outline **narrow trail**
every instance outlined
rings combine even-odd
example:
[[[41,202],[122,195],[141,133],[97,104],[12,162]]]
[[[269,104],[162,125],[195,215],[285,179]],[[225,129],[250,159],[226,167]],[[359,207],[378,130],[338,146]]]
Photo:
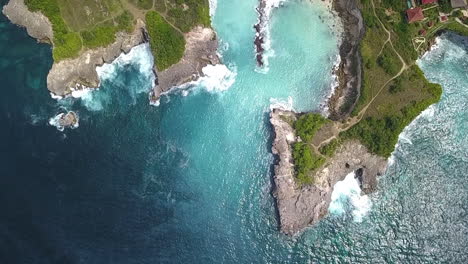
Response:
[[[334,139],[336,139],[340,133],[347,130],[356,124],[361,121],[369,107],[375,100],[389,83],[400,76],[403,72],[409,68],[402,56],[400,55],[394,47],[393,43],[391,39],[391,33],[384,25],[377,15],[375,9],[374,0],[371,0],[371,3],[374,15],[388,36],[386,41],[382,44],[381,52],[387,43],[389,43],[392,49],[398,57],[402,64],[400,71],[384,83],[377,92],[367,104],[361,109],[357,115],[353,117],[343,124],[345,126],[338,126],[336,130],[332,136],[324,140],[317,145],[311,145],[316,150],[320,149],[320,148]]]

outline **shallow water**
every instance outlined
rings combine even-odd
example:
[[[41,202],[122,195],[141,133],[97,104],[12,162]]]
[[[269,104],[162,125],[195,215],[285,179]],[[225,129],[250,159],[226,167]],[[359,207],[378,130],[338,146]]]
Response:
[[[323,8],[305,1],[287,2],[283,8],[274,10],[271,25],[272,48],[275,55],[270,58],[269,71],[263,74],[256,71],[253,46],[256,0],[228,1],[219,0],[214,18],[214,26],[221,40],[223,60],[232,74],[218,82],[228,89],[210,89],[206,82],[162,97],[159,107],[149,106],[147,96],[152,77],[146,66],[152,60],[144,44],[128,59],[104,67],[101,75],[103,82],[101,89],[87,94],[81,99],[67,99],[59,103],[48,96],[45,80],[52,63],[50,48],[29,38],[24,30],[9,24],[4,16],[0,16],[0,81],[2,89],[0,120],[3,128],[0,133],[0,205],[4,208],[0,218],[0,263],[197,263],[358,262],[462,262],[466,260],[467,232],[467,190],[465,186],[468,156],[467,143],[467,45],[449,35],[441,38],[440,47],[423,58],[419,63],[430,79],[445,86],[442,101],[428,110],[406,130],[393,157],[394,163],[379,183],[380,191],[370,196],[372,207],[356,222],[354,205],[343,200],[344,213],[331,215],[299,237],[289,238],[279,233],[271,190],[271,131],[267,117],[271,103],[291,101],[296,110],[317,110],[330,90],[331,72],[337,51],[337,40],[320,18],[327,14]],[[62,132],[47,124],[49,118],[66,109],[77,111],[80,116],[80,128]]]

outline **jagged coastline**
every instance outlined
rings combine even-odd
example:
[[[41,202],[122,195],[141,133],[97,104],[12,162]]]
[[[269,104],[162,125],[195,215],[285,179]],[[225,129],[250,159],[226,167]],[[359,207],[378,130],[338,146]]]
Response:
[[[127,53],[134,47],[143,43],[149,42],[149,37],[146,31],[146,24],[138,18],[132,33],[121,32],[117,33],[115,42],[105,47],[83,50],[78,57],[59,61],[54,63],[47,77],[47,86],[53,98],[60,98],[71,96],[73,92],[85,89],[95,89],[99,87],[100,83],[99,77],[96,71],[96,67],[113,62],[121,53]],[[203,75],[202,68],[209,64],[216,64],[220,63],[217,53],[218,44],[215,32],[210,28],[205,28],[198,26],[185,34],[186,42],[186,47],[184,55],[180,62],[163,71],[159,72],[155,65],[153,71],[157,77],[150,97],[150,101],[157,101],[162,92],[166,92],[172,88],[187,82],[195,80]],[[52,26],[48,18],[38,12],[29,11],[23,0],[11,0],[3,7],[3,12],[12,23],[26,28],[29,35],[39,41],[52,44],[53,36]]]
[[[296,121],[298,113],[280,109],[273,109],[270,114],[270,120],[274,133],[274,139],[271,152],[276,156],[276,163],[274,167],[274,188],[273,193],[279,213],[279,224],[281,232],[290,235],[296,234],[308,226],[316,223],[327,214],[334,185],[345,178],[348,173],[355,171],[361,186],[362,191],[367,194],[372,192],[376,189],[377,177],[385,172],[387,160],[368,151],[366,147],[357,141],[348,141],[342,145],[323,167],[317,170],[314,177],[315,181],[313,185],[299,186],[296,181],[291,145],[298,140],[290,121]]]
[[[335,73],[338,77],[338,85],[333,92],[327,103],[329,111],[329,118],[333,120],[338,120],[343,119],[349,115],[353,108],[360,94],[360,90],[362,79],[362,66],[359,48],[359,44],[365,33],[365,29],[361,12],[358,7],[356,0],[330,0],[333,9],[338,15],[342,22],[343,28],[342,42],[339,48],[340,63]]]
[[[270,114],[270,120],[274,133],[274,139],[271,152],[276,156],[273,176],[274,184],[273,195],[275,199],[279,214],[279,225],[281,232],[290,235],[295,235],[308,226],[316,223],[327,214],[330,203],[334,185],[345,178],[349,173],[354,172],[362,190],[365,194],[375,191],[377,183],[377,177],[384,174],[387,166],[387,159],[372,153],[361,143],[356,140],[346,141],[338,148],[333,156],[322,166],[314,172],[314,184],[299,186],[295,177],[295,171],[291,145],[300,140],[296,135],[292,123],[298,118],[299,114],[288,110],[278,109],[273,109]],[[364,33],[364,27],[362,17],[355,0],[348,1],[344,0],[334,0],[329,3],[342,21],[343,27],[343,37],[339,50],[341,60],[339,66],[334,73],[338,76],[339,84],[335,89],[332,95],[328,100],[329,118],[333,120],[344,120],[352,110],[356,100],[359,96],[359,92],[361,85],[361,60],[359,52],[359,45]]]

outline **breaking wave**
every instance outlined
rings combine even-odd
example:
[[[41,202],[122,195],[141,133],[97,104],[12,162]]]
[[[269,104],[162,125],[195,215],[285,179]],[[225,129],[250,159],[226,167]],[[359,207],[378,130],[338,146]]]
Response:
[[[205,66],[202,70],[204,76],[199,78],[199,79],[193,83],[197,84],[203,87],[210,92],[214,92],[225,91],[231,87],[235,82],[237,74],[237,70],[235,68],[231,71],[226,65],[222,64],[218,64],[216,65],[209,65]]]
[[[293,98],[290,96],[289,96],[286,101],[283,99],[270,98],[270,111],[273,111],[273,109],[279,109],[289,111],[294,111],[293,104]]]
[[[274,9],[279,7],[288,0],[261,0],[260,5],[264,4],[263,8],[259,7],[257,10],[259,17],[258,22],[259,30],[257,33],[257,37],[260,35],[263,41],[261,45],[263,49],[262,54],[262,58],[263,66],[256,69],[257,72],[262,73],[267,73],[269,70],[269,58],[274,57],[275,53],[271,46],[272,46],[270,26],[270,21],[272,12]]]
[[[62,132],[64,131],[65,127],[60,124],[60,119],[66,114],[64,113],[60,113],[55,116],[49,119],[49,125],[56,127],[57,129],[58,130]],[[74,129],[79,127],[79,121],[77,120],[75,124],[71,127],[70,128]]]
[[[146,93],[152,89],[155,82],[155,76],[153,70],[153,64],[154,60],[148,42],[134,47],[127,54],[123,53],[111,63],[96,67],[97,72],[101,82],[100,89],[83,89],[72,92],[72,96],[76,98],[80,98],[82,103],[88,110],[95,111],[102,110],[105,106],[115,95],[110,95],[115,91],[105,91],[105,89],[101,89],[103,85],[108,82],[112,83],[113,89],[122,89],[126,91],[125,96],[129,96],[133,103],[135,103],[137,94]],[[139,74],[130,74],[129,70],[136,70]]]
[[[334,186],[331,198],[331,202],[329,208],[329,213],[336,215],[340,215],[344,214],[349,207],[353,216],[354,222],[362,222],[363,217],[370,211],[372,204],[370,198],[366,195],[361,195],[361,191],[358,180],[354,178],[356,173],[352,172],[346,176],[344,180],[337,182]]]
[[[212,19],[216,13],[217,5],[217,0],[209,0],[209,14]]]

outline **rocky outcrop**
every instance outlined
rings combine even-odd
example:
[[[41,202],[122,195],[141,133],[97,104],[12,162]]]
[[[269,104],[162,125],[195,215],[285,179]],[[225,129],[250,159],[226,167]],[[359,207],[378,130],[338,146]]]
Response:
[[[25,27],[29,35],[34,38],[42,42],[52,43],[53,37],[52,25],[51,24],[47,17],[46,17],[39,12],[33,12],[29,11],[23,0],[10,0],[7,5],[5,5],[3,9],[3,13],[7,16],[12,23]]]
[[[186,44],[184,54],[180,62],[163,71],[158,71],[155,66],[155,71],[157,74],[157,83],[154,90],[154,95],[152,96],[152,100],[157,100],[161,94],[168,91],[173,87],[195,80],[203,75],[202,69],[209,64],[216,64],[220,63],[219,57],[217,55],[218,42],[214,30],[210,28],[196,27],[186,34],[185,33]]]
[[[326,164],[317,171],[314,176],[314,184],[300,187],[295,183],[295,174],[291,146],[297,139],[290,123],[297,119],[294,112],[275,109],[270,113],[270,119],[275,135],[272,151],[276,158],[276,163],[274,169],[274,187],[273,194],[278,208],[280,229],[284,234],[293,235],[299,232],[309,225],[316,223],[327,214],[334,185],[339,181],[343,180],[348,173],[355,171],[364,193],[375,191],[378,176],[384,173],[387,163],[386,159],[370,153],[365,146],[356,141],[345,142],[336,152],[333,158],[329,159]]]
[[[329,117],[334,120],[339,120],[345,118],[352,110],[360,94],[361,81],[362,77],[362,65],[359,50],[360,42],[364,34],[365,30],[361,13],[357,5],[357,0],[333,0],[333,8],[338,14],[342,21],[343,28],[344,32],[342,42],[340,46],[340,55],[341,59],[340,64],[335,73],[338,77],[339,85],[335,90],[328,102],[328,106],[330,114]]]
[[[138,18],[134,31],[130,33],[124,32],[117,33],[115,42],[108,46],[94,49],[83,50],[77,58],[67,59],[55,62],[47,77],[47,86],[53,96],[62,97],[70,95],[75,91],[86,88],[98,88],[101,83],[95,67],[112,62],[122,53],[127,53],[134,47],[149,40],[144,22]],[[215,32],[210,28],[196,27],[185,35],[186,41],[186,49],[182,60],[168,69],[159,73],[155,67],[154,71],[157,76],[154,91],[151,97],[152,100],[157,100],[162,92],[166,92],[171,88],[196,79],[203,75],[202,68],[209,64],[216,64],[220,63],[217,53],[218,43]],[[39,12],[30,12],[22,0],[11,0],[2,10],[13,23],[26,27],[28,33],[33,37],[52,44],[53,36],[52,27],[48,19]]]
[[[127,53],[134,47],[142,43],[146,42],[145,25],[143,21],[137,20],[135,28],[132,33],[121,32],[117,33],[115,42],[108,46],[82,52],[79,57],[72,59],[66,59],[54,63],[47,78],[47,85],[50,92],[57,96],[66,96],[70,94],[74,91],[86,87],[91,88],[95,88],[99,87],[100,81],[95,67],[114,61],[122,52]]]
[[[70,111],[65,113],[60,113],[54,117],[49,120],[49,124],[56,127],[59,131],[63,131],[67,128],[69,128],[73,129],[78,127],[79,125],[79,119],[78,115],[74,112]]]

